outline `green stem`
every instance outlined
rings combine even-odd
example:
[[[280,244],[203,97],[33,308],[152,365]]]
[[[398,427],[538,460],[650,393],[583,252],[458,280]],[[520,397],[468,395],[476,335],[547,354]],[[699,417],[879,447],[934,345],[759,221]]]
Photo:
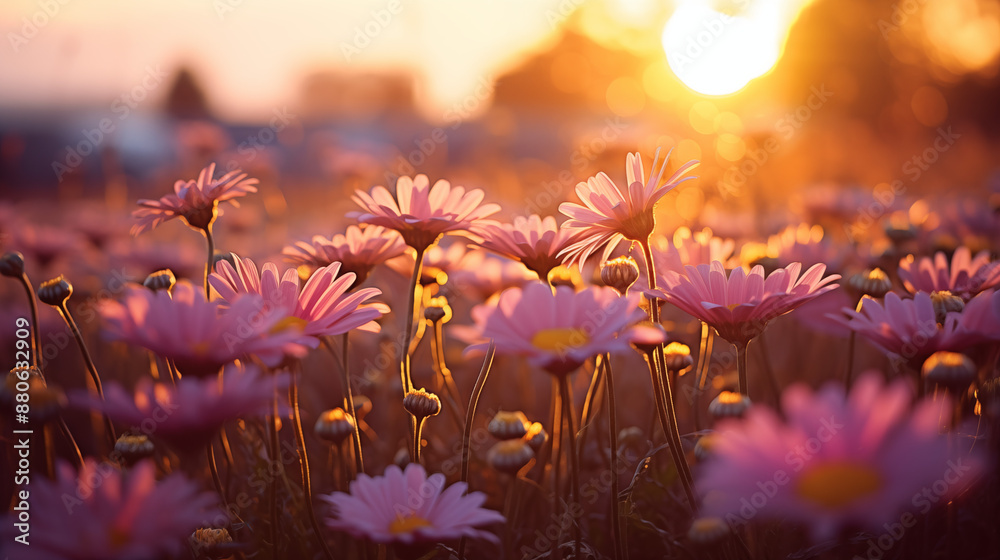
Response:
[[[25,289],[30,308],[32,320],[31,327],[32,334],[31,341],[31,351],[32,367],[39,368],[39,353],[41,349],[40,331],[38,319],[38,309],[34,290],[26,273],[22,273],[19,279]]]
[[[400,349],[400,365],[402,388],[404,397],[413,388],[410,369],[410,355],[409,351],[413,328],[413,320],[415,304],[415,296],[421,270],[424,253],[424,249],[416,249],[414,268],[410,280],[407,296],[407,311],[404,316],[403,339]]]
[[[312,497],[312,486],[308,455],[301,419],[298,395],[298,371],[291,371],[292,378],[289,388],[289,398],[291,402],[296,440],[301,454],[300,459],[304,499],[307,501],[306,508],[310,522],[324,552],[325,557],[329,560],[334,558],[323,536],[322,530],[317,518]]]
[[[211,290],[209,282],[209,277],[214,267],[215,244],[214,241],[211,224],[210,224],[202,230],[207,240],[207,258],[204,276],[204,285],[206,300],[211,300]]]
[[[99,397],[103,402],[104,398],[103,387],[95,364],[83,339],[82,334],[77,324],[73,318],[65,302],[62,302],[57,308],[66,323],[70,328],[79,347],[87,368]],[[105,413],[103,416],[110,439],[113,446],[117,440],[117,436],[110,418]]]
[[[579,467],[576,446],[576,437],[575,422],[572,409],[572,404],[567,377],[565,375],[560,377],[560,391],[563,403],[563,415],[568,425],[567,436],[570,476],[570,487],[571,505],[578,506],[579,500]],[[574,533],[574,559],[581,559],[580,552],[581,538],[579,521],[575,517],[573,521]],[[579,507],[574,507],[572,511],[578,511]]]
[[[738,380],[740,394],[749,398],[748,389],[747,357],[748,343],[736,343],[737,352]]]
[[[627,557],[627,543],[622,539],[619,506],[619,466],[617,430],[616,407],[613,374],[610,358],[610,354],[605,354],[603,358],[605,383],[606,389],[609,415],[609,435],[611,451],[610,465],[611,471],[611,501],[612,541],[615,560],[621,560]]]
[[[470,458],[471,454],[471,428],[473,424],[476,408],[484,386],[489,374],[495,353],[495,341],[491,339],[489,344],[484,362],[476,381],[467,411],[462,443],[462,458],[461,481],[465,483],[468,491]],[[459,549],[459,557],[464,558],[466,540],[463,536],[460,542]]]

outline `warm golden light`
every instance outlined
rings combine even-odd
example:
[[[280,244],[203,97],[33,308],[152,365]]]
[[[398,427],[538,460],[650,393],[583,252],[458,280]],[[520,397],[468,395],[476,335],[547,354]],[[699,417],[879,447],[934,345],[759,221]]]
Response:
[[[734,0],[723,7],[709,0],[683,0],[667,23],[662,36],[662,43],[669,65],[675,74],[686,86],[699,93],[719,96],[732,94],[742,89],[752,80],[769,72],[779,59],[789,32],[800,11],[811,0]]]

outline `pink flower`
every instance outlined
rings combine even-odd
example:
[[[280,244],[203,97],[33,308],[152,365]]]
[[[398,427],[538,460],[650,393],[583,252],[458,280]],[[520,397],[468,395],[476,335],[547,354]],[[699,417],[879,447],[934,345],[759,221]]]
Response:
[[[608,244],[601,260],[605,261],[617,245],[623,240],[645,242],[654,229],[654,205],[668,192],[681,183],[694,177],[680,178],[691,169],[698,165],[698,161],[690,161],[684,164],[664,183],[660,182],[669,160],[669,152],[655,178],[653,174],[658,160],[659,150],[657,150],[650,175],[644,182],[645,175],[641,158],[638,153],[628,153],[626,166],[627,190],[623,193],[608,176],[602,172],[576,187],[577,195],[584,204],[562,203],[558,210],[570,218],[562,226],[570,232],[579,234],[578,240],[563,251],[567,263],[579,263],[582,270],[583,262],[603,245]]]
[[[319,345],[319,337],[339,335],[357,329],[377,333],[381,328],[374,321],[389,310],[384,304],[373,303],[365,305],[366,301],[382,293],[377,288],[364,288],[347,295],[348,290],[355,280],[353,272],[337,277],[341,264],[336,262],[315,271],[300,292],[297,269],[289,269],[280,275],[275,263],[266,263],[260,273],[252,260],[234,255],[235,268],[226,261],[219,262],[208,280],[226,303],[235,304],[243,294],[261,295],[267,308],[279,312],[290,323],[297,324],[302,334],[295,342],[313,348]]]
[[[29,221],[11,228],[11,241],[10,248],[20,251],[27,257],[33,259],[40,267],[44,268],[56,261],[59,257],[78,253],[83,247],[83,238],[77,233],[71,230],[48,226],[34,224]]]
[[[733,270],[727,278],[722,262],[714,261],[711,265],[687,266],[685,276],[668,270],[665,277],[662,297],[687,313],[713,327],[721,337],[736,345],[745,344],[762,332],[769,321],[837,287],[833,282],[839,278],[839,274],[823,277],[826,265],[816,264],[799,277],[801,267],[798,263],[776,270],[766,277],[761,266],[755,266],[748,275],[741,266]]]
[[[256,191],[257,179],[247,178],[247,174],[237,170],[227,173],[218,179],[214,179],[215,164],[213,163],[201,171],[197,181],[176,181],[174,187],[174,194],[166,195],[158,200],[140,199],[137,204],[141,207],[132,214],[138,221],[131,231],[134,236],[154,228],[166,221],[179,217],[195,229],[207,229],[216,217],[216,209],[219,203],[228,201],[238,207],[237,198]]]
[[[949,291],[967,301],[980,292],[1000,286],[1000,262],[990,262],[989,251],[981,251],[972,258],[971,251],[963,245],[956,250],[951,260],[950,266],[945,254],[939,251],[933,258],[925,257],[915,260],[913,255],[909,255],[900,261],[898,273],[907,290],[913,293],[920,291],[928,292],[941,291]]]
[[[155,383],[149,378],[141,379],[132,396],[116,383],[109,383],[105,390],[105,397],[103,401],[84,390],[70,395],[71,402],[78,406],[92,408],[103,412],[114,422],[129,425],[134,432],[149,432],[178,450],[192,453],[203,450],[225,423],[236,419],[262,416],[269,413],[275,391],[287,388],[289,380],[285,373],[267,377],[252,365],[244,373],[235,366],[226,366],[221,382],[218,378],[200,378],[185,376],[174,386],[167,383]]]
[[[400,543],[406,545],[458,540],[463,537],[486,539],[494,543],[500,542],[493,534],[476,527],[503,522],[505,518],[497,512],[480,507],[487,497],[479,491],[466,495],[467,484],[459,482],[445,489],[446,479],[441,473],[428,476],[422,465],[410,463],[403,472],[398,466],[390,465],[382,477],[371,477],[362,473],[350,486],[350,493],[336,492],[323,498],[332,506],[334,516],[327,518],[328,527],[379,543]]]
[[[956,455],[949,436],[939,434],[939,417],[947,408],[946,398],[936,402],[924,400],[911,409],[911,389],[902,381],[884,387],[879,374],[870,373],[860,378],[847,398],[841,385],[830,384],[816,393],[801,385],[788,388],[781,398],[787,422],[765,406],[753,406],[743,420],[722,423],[712,448],[712,455],[698,477],[698,486],[704,498],[703,515],[722,517],[732,526],[742,525],[758,514],[761,519],[788,519],[808,525],[816,541],[835,537],[840,529],[856,526],[882,532],[883,524],[899,518],[916,495],[942,479],[948,483],[945,498],[956,495],[972,483],[985,466],[977,456]]]
[[[579,292],[563,285],[554,289],[540,281],[533,281],[521,288],[511,288],[502,293],[495,303],[478,306],[471,313],[481,337],[495,339],[497,352],[524,356],[534,365],[556,375],[570,374],[590,357],[607,352],[629,351],[630,334],[627,328],[646,317],[638,307],[638,295],[622,297],[611,287],[591,287]]]
[[[223,310],[221,302],[205,300],[204,291],[181,279],[171,291],[154,292],[140,286],[129,286],[122,302],[104,301],[97,308],[105,323],[105,333],[108,338],[122,341],[145,348],[174,362],[183,375],[212,375],[229,362],[248,355],[255,355],[270,366],[278,365],[286,355],[301,356],[306,350],[298,342],[302,335],[301,330],[288,323],[284,314],[267,308],[262,298],[252,294],[241,296]]]
[[[445,295],[456,293],[472,299],[487,300],[490,296],[512,287],[520,287],[530,281],[537,279],[537,275],[526,268],[523,264],[499,258],[483,251],[469,251],[449,274],[448,281],[445,286]]]
[[[885,295],[884,303],[868,298],[862,299],[860,312],[847,306],[842,310],[845,315],[835,315],[831,317],[866,338],[881,349],[906,361],[910,366],[919,369],[925,359],[935,352],[942,350],[957,352],[989,340],[1000,340],[1000,292],[986,291],[969,301],[961,312],[947,312],[944,324],[938,324],[931,296],[925,292],[919,292],[911,299],[904,299],[892,292]]]
[[[28,547],[14,543],[13,516],[4,520],[3,529],[8,557],[15,560],[153,560],[174,556],[182,552],[189,534],[212,519],[224,515],[217,509],[217,498],[178,474],[169,475],[161,481],[156,482],[156,466],[150,461],[142,461],[125,473],[106,463],[100,464],[88,458],[78,476],[66,463],[59,465],[54,481],[38,476],[32,479],[30,489],[31,527]]]
[[[519,216],[514,218],[513,223],[491,224],[480,228],[476,231],[483,239],[479,246],[505,257],[521,262],[529,269],[537,273],[540,280],[545,280],[552,269],[561,265],[563,259],[558,255],[576,240],[577,233],[558,227],[554,218],[550,216],[543,218],[534,214],[527,217]]]
[[[447,180],[438,180],[431,188],[427,175],[419,174],[414,179],[404,176],[397,179],[395,199],[384,186],[375,186],[370,194],[360,190],[351,198],[365,211],[348,213],[348,217],[356,218],[360,222],[378,225],[398,231],[409,246],[421,251],[430,246],[443,234],[468,232],[493,221],[484,219],[500,210],[500,206],[496,204],[481,204],[484,197],[483,191],[478,189],[468,190],[461,186],[452,187]]]
[[[317,267],[327,266],[335,262],[339,262],[343,273],[354,273],[357,277],[354,285],[359,285],[364,282],[374,267],[388,260],[404,254],[406,246],[398,232],[379,226],[369,226],[362,229],[354,225],[347,227],[346,234],[338,234],[329,239],[318,235],[309,242],[299,241],[284,248],[283,253],[291,263]]]
[[[831,270],[840,270],[847,257],[847,252],[843,246],[838,246],[825,235],[822,226],[803,223],[797,226],[788,226],[778,234],[770,236],[767,243],[768,255],[776,257],[780,266],[787,266],[794,262],[798,262],[805,266],[812,266],[823,262]]]

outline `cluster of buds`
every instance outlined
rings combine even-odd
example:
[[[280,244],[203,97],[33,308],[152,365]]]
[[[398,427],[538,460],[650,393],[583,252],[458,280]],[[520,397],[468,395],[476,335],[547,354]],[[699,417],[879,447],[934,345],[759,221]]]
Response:
[[[488,453],[488,460],[492,467],[498,471],[514,476],[533,460],[536,454],[548,439],[548,435],[540,423],[531,423],[522,411],[499,411],[490,421],[487,428],[490,434],[500,441],[491,448]]]

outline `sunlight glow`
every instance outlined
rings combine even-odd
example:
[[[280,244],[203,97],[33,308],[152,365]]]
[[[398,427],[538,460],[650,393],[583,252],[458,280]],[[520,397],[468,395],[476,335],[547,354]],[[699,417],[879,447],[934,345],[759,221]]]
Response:
[[[719,96],[732,94],[742,89],[752,80],[769,72],[780,58],[787,36],[798,15],[811,0],[734,0],[724,6],[710,0],[683,0],[668,21],[662,35],[662,44],[672,71],[686,86],[699,93]]]

